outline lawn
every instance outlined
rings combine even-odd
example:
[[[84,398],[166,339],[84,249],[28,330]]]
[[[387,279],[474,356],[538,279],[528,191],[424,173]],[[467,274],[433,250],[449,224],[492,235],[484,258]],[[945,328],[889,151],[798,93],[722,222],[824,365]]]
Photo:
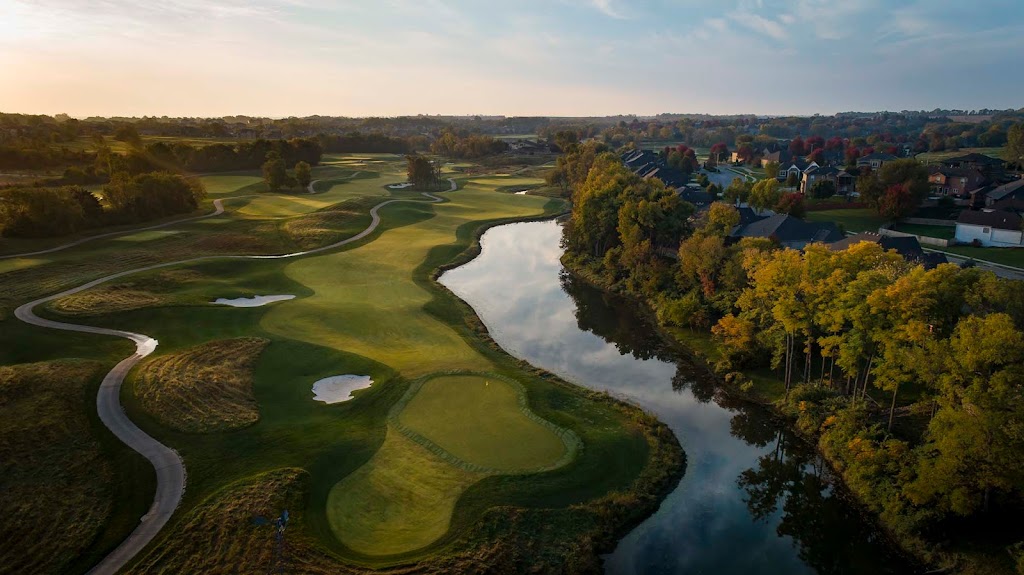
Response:
[[[846,209],[815,211],[809,211],[805,218],[810,221],[832,221],[839,225],[847,232],[876,232],[886,221],[878,215],[874,209],[859,208],[857,209]]]
[[[947,252],[969,258],[988,261],[1013,267],[1024,268],[1024,248],[981,248],[970,246],[958,245],[941,248],[933,248],[938,250]]]
[[[956,227],[931,225],[915,224],[899,223],[894,226],[893,230],[905,233],[941,239],[954,239]]]
[[[932,152],[921,153],[916,156],[917,160],[924,163],[936,163],[951,158],[973,153],[977,153],[997,158],[1003,158],[1006,148],[1004,147],[995,147],[991,148],[964,148],[954,151]]]
[[[432,378],[423,383],[397,416],[398,423],[410,431],[421,436],[461,461],[473,465],[505,472],[546,468],[557,463],[567,451],[567,447],[553,430],[528,416],[528,411],[520,409],[520,401],[525,401],[524,390],[517,384],[504,378],[484,375],[451,375]]]
[[[182,233],[140,237],[133,241],[102,240],[45,258],[31,266],[13,264],[0,275],[11,287],[0,301],[0,313],[19,302],[113,272],[191,256],[221,253],[281,253],[299,241],[287,233],[298,221],[314,228],[337,212],[352,215],[329,233],[336,239],[366,226],[369,208],[385,195],[420,200],[381,208],[381,227],[367,238],[339,250],[293,260],[215,260],[127,276],[59,302],[40,313],[75,315],[73,321],[149,334],[161,342],[149,365],[174,367],[178,376],[197,379],[218,363],[199,351],[235,338],[261,338],[269,342],[252,365],[252,379],[204,390],[227,393],[204,401],[203,419],[231,422],[232,431],[178,429],[144,394],[150,378],[145,370],[130,375],[122,400],[134,422],[183,455],[189,482],[182,505],[159,540],[135,566],[143,571],[190,566],[203,571],[230,570],[243,561],[237,550],[257,538],[251,530],[222,531],[209,520],[241,525],[231,511],[267,510],[269,504],[245,486],[268,484],[289,490],[300,475],[303,495],[289,503],[303,520],[287,537],[303,541],[325,571],[341,569],[338,560],[372,567],[420,560],[440,554],[439,567],[456,555],[472,563],[480,546],[491,548],[517,532],[510,531],[524,508],[551,515],[561,527],[522,552],[573,548],[577,541],[608,537],[627,516],[596,501],[611,492],[630,489],[645,472],[661,478],[675,469],[653,460],[677,453],[645,416],[596,394],[540,378],[500,351],[483,343],[467,323],[468,308],[429,279],[435,268],[460,257],[476,242],[474,232],[486,223],[558,213],[561,200],[496,193],[488,182],[470,183],[435,205],[410,192],[388,192],[381,188],[397,171],[379,177],[339,182],[323,195],[346,202],[295,215],[275,207],[213,223],[218,217],[180,226]],[[124,342],[26,326],[11,319],[0,319],[0,361],[13,362],[77,355],[112,363],[127,354]],[[350,401],[330,406],[313,401],[311,388],[316,379],[343,374],[369,375],[375,384]],[[446,377],[411,396],[407,435],[388,423],[389,414],[418,378],[452,370],[494,374],[483,379]],[[259,308],[228,308],[209,304],[214,298],[295,293],[297,299]],[[506,470],[479,472],[452,461],[457,460]],[[475,531],[481,521],[508,516],[495,526]],[[542,473],[509,473],[526,468],[558,468]],[[83,396],[79,407],[89,413],[95,399]],[[298,470],[285,481],[274,475],[284,468]],[[585,449],[571,449],[566,437],[578,437]],[[545,552],[546,561],[564,561],[564,554]],[[259,419],[244,409],[254,397]],[[245,180],[222,184],[225,196],[239,192],[228,188]],[[168,369],[159,369],[160,378],[176,381]],[[151,491],[132,491],[145,502]]]

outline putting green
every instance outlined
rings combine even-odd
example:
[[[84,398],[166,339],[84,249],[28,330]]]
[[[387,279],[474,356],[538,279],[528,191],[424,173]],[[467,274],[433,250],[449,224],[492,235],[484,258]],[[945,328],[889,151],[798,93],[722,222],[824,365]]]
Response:
[[[529,412],[525,404],[524,390],[517,384],[497,377],[482,375],[452,375],[432,378],[423,383],[396,417],[400,425],[432,442],[464,462],[498,471],[510,472],[540,469],[558,464],[568,449],[559,436]]]
[[[354,551],[371,556],[394,555],[420,549],[434,542],[447,531],[456,502],[465,489],[487,475],[455,467],[394,429],[389,429],[384,443],[367,463],[335,485],[328,496],[326,512],[331,529],[342,543]]]

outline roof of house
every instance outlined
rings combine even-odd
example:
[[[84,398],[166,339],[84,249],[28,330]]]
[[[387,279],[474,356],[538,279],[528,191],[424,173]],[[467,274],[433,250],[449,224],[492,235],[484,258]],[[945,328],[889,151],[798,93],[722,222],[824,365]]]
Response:
[[[983,154],[975,153],[970,153],[965,155],[946,159],[943,162],[947,164],[958,163],[976,163],[998,165],[1002,165],[1004,161]]]
[[[746,207],[736,208],[740,216],[739,226],[743,226],[767,218],[767,216],[758,215],[752,208]]]
[[[995,201],[997,201],[1008,198],[1015,198],[1024,199],[1024,179],[1020,179],[995,188],[995,189],[988,191],[987,197]]]
[[[897,157],[886,153],[875,152],[871,154],[858,158],[857,162],[860,163],[864,162],[868,162],[872,160],[891,161],[897,160]]]
[[[837,177],[843,171],[837,168],[828,166],[829,167],[810,167],[805,172],[806,175],[812,175],[816,177],[830,177],[828,176]]]
[[[960,215],[957,221],[958,224],[971,225],[990,227],[998,229],[1019,231],[1021,230],[1022,218],[1018,215],[1009,211],[993,211],[989,212],[981,211],[964,210]]]
[[[809,222],[784,214],[777,214],[746,224],[737,225],[729,235],[736,237],[752,237],[775,238],[782,242],[795,241],[831,243],[840,240],[843,236],[836,225],[831,222]]]
[[[1020,215],[1024,214],[1024,193],[1019,197],[1008,197],[995,202],[991,207],[993,209],[997,211],[1010,211]]]
[[[949,263],[945,254],[925,252],[922,248],[917,238],[912,236],[899,237],[891,236],[884,236],[869,232],[865,232],[849,236],[828,246],[833,251],[842,251],[861,242],[869,242],[879,244],[885,251],[894,250],[908,261],[922,263],[928,270],[942,263]]]
[[[685,185],[687,179],[684,173],[680,170],[668,167],[660,166],[649,171],[641,177],[646,178],[654,177],[660,179],[665,185],[673,188],[677,188]]]
[[[687,188],[682,188],[679,192],[680,199],[688,202],[698,207],[706,205],[709,205],[717,200],[716,196],[705,191],[701,190],[695,190]]]
[[[941,174],[947,177],[967,177],[973,175],[978,177],[982,177],[981,173],[975,169],[967,168],[958,168],[943,166],[931,165],[928,169],[930,175],[937,174]]]

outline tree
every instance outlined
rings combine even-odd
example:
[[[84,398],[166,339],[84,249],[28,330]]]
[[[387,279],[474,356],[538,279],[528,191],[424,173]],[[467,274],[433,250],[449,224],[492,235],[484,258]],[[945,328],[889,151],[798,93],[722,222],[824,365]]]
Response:
[[[805,143],[802,137],[798,136],[791,141],[789,146],[789,150],[793,155],[798,156],[804,156],[807,152]]]
[[[288,182],[288,176],[285,162],[277,152],[269,152],[266,157],[266,161],[262,167],[263,178],[269,189],[273,193],[277,192]]]
[[[771,178],[777,178],[781,168],[779,162],[766,162],[764,169],[766,177]]]
[[[812,197],[820,199],[827,198],[834,196],[836,192],[836,187],[834,182],[830,180],[823,180],[816,181],[811,187],[810,194]]]
[[[733,179],[729,186],[725,189],[723,194],[724,198],[731,203],[744,203],[748,201],[751,191],[752,185],[742,178],[738,177]]]
[[[777,213],[783,213],[798,218],[803,218],[806,214],[806,210],[803,195],[797,192],[783,194],[774,209]]]
[[[1024,418],[1024,337],[1006,314],[993,314],[985,317],[971,316],[959,321],[949,341],[949,351],[944,356],[947,370],[940,380],[939,409],[929,425],[926,444],[922,447],[917,479],[906,489],[911,500],[920,505],[936,504],[941,508],[965,516],[977,509],[986,507],[992,490],[1006,492],[1024,487],[1024,470],[1019,463],[1024,457],[1024,438],[1020,423]]]
[[[740,214],[733,206],[720,202],[713,202],[706,215],[704,224],[700,230],[702,234],[707,235],[723,237],[728,235],[732,229],[740,223]]]
[[[786,179],[786,186],[790,188],[795,188],[799,187],[800,181],[799,176],[794,172],[789,172]]]
[[[303,190],[310,186],[312,180],[311,167],[306,161],[299,161],[295,167],[295,178],[298,184]]]
[[[896,184],[888,187],[883,195],[878,202],[878,214],[889,220],[894,220],[906,217],[912,214],[919,204],[915,200],[907,186],[903,184]]]
[[[1024,166],[1024,122],[1013,125],[1008,129],[1005,155],[1005,159],[1009,162],[1014,163],[1019,167]]]
[[[774,178],[767,178],[754,184],[751,191],[749,204],[758,211],[762,211],[776,206],[781,198],[781,192],[778,180]]]
[[[871,206],[877,207],[881,198],[887,189],[874,172],[868,172],[858,176],[856,184],[856,189],[860,195],[861,199]]]
[[[727,160],[729,156],[729,150],[727,144],[723,142],[720,142],[711,147],[710,152],[710,158],[714,159],[716,164]]]
[[[406,156],[407,164],[407,180],[415,187],[419,189],[430,189],[436,182],[436,175],[430,160],[421,155],[416,154]]]
[[[813,162],[817,163],[821,166],[824,162],[824,152],[822,148],[817,148],[807,156],[807,162]]]

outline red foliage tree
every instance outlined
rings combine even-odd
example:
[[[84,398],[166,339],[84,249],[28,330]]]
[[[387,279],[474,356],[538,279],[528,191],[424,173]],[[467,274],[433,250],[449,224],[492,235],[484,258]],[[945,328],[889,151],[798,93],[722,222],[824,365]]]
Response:
[[[845,154],[846,164],[854,164],[861,155],[861,150],[855,147],[850,146],[846,149]]]
[[[825,144],[825,149],[830,151],[833,150],[840,150],[844,148],[845,144],[844,140],[839,137],[830,137]]]
[[[808,162],[815,162],[822,165],[824,161],[824,152],[822,148],[817,148],[808,155],[807,158]]]
[[[801,156],[806,154],[806,150],[805,143],[802,137],[798,136],[790,142],[789,149],[790,152],[795,155]]]
[[[803,194],[796,192],[783,194],[775,208],[776,213],[783,213],[798,218],[803,218],[806,214],[806,209]]]
[[[904,184],[896,184],[889,187],[881,198],[879,199],[878,208],[879,215],[889,220],[893,220],[909,216],[917,207],[916,202],[910,189]]]
[[[805,148],[808,153],[812,152],[816,149],[823,149],[825,146],[825,141],[823,137],[819,136],[812,136],[806,140],[805,144]]]

